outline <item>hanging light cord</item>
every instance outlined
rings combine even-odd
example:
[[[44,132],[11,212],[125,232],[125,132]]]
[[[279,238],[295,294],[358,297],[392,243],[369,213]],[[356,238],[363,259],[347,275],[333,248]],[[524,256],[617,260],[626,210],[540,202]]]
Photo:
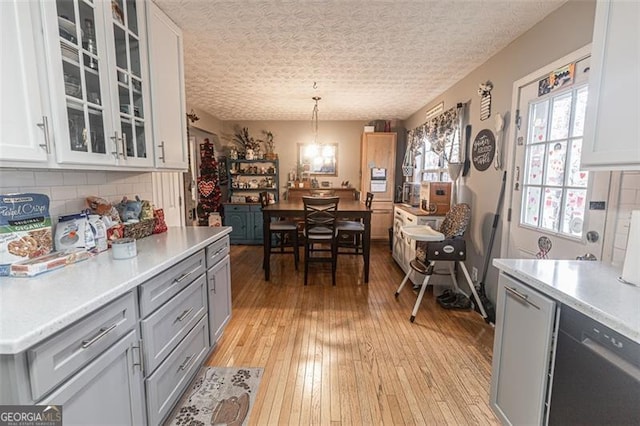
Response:
[[[312,98],[315,102],[315,104],[312,113],[312,120],[314,128],[314,144],[317,144],[318,134],[318,101],[322,99],[321,98],[317,96],[312,97]]]

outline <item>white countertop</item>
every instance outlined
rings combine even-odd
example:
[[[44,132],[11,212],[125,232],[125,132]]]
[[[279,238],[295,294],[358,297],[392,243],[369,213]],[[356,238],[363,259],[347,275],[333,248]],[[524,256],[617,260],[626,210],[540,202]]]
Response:
[[[137,257],[124,260],[112,260],[110,249],[87,260],[31,278],[0,277],[0,354],[16,354],[39,342],[127,292],[172,265],[230,233],[231,227],[171,227],[167,232],[150,236],[137,241]]]
[[[510,275],[523,281],[536,289],[617,331],[636,342],[640,343],[640,287],[622,283],[617,280],[622,271],[609,265],[595,261],[543,260],[517,259],[493,259],[493,265]]]

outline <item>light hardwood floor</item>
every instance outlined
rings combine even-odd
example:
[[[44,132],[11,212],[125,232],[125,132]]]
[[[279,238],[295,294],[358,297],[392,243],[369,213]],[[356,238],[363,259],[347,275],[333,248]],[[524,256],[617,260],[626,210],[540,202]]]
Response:
[[[331,286],[330,265],[313,265],[308,286],[303,286],[303,262],[295,272],[291,255],[271,257],[271,282],[264,281],[261,265],[262,246],[231,246],[232,284],[232,318],[208,364],[218,366],[263,367],[264,374],[250,418],[250,424],[331,425],[363,425],[498,424],[488,405],[489,393],[493,329],[474,311],[449,311],[438,307],[431,291],[426,294],[414,324],[408,321],[416,296],[408,285],[396,300],[394,293],[403,276],[401,269],[394,263],[386,244],[374,244],[372,249],[370,283],[362,284],[362,257],[344,256],[339,257],[337,286]]]

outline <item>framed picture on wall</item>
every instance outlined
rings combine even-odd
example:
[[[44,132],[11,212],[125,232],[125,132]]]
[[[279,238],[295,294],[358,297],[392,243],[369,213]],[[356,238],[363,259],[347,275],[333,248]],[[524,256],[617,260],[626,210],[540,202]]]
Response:
[[[298,162],[304,171],[310,175],[314,175],[337,176],[337,164],[338,144],[302,144],[298,143]]]

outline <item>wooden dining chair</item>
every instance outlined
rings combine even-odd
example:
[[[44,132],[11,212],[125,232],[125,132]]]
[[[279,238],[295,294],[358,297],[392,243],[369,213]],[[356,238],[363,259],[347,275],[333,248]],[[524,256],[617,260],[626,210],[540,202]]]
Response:
[[[269,238],[264,243],[271,254],[294,254],[294,260],[295,270],[298,270],[299,258],[299,250],[298,227],[297,222],[293,221],[280,220],[276,219],[271,221],[269,225]],[[262,208],[268,207],[269,202],[268,192],[264,191],[259,194],[259,198]],[[263,269],[266,267],[263,263]]]
[[[332,271],[332,285],[336,285],[337,246],[336,215],[339,201],[339,197],[312,197],[302,196],[304,208],[304,232],[305,260],[304,285],[308,284],[308,272],[310,263],[319,262],[331,263]]]
[[[338,254],[363,255],[363,237],[365,228],[362,220],[341,220],[336,223],[338,246]],[[369,209],[371,209],[374,194],[370,192],[366,192],[365,206]]]

